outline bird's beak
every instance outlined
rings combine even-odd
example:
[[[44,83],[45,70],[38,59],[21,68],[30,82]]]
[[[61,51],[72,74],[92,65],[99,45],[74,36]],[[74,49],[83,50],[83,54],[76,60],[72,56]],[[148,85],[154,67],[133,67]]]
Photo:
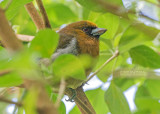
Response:
[[[103,34],[107,31],[107,29],[101,28],[96,28],[94,29],[93,29],[91,33],[93,36],[97,36],[98,35],[99,36]]]

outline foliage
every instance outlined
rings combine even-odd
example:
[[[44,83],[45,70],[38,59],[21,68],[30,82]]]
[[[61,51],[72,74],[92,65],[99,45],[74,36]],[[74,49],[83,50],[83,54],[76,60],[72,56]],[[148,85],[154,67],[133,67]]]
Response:
[[[89,56],[78,57],[70,54],[65,54],[58,57],[53,64],[48,67],[39,65],[38,62],[41,58],[49,58],[56,49],[58,43],[59,37],[56,31],[61,25],[70,23],[81,20],[88,20],[96,23],[99,27],[106,28],[108,31],[100,39],[100,54],[98,62],[94,67],[93,72],[97,70],[105,61],[111,57],[116,50],[120,52],[119,56],[112,61],[97,73],[97,78],[104,83],[99,88],[87,91],[86,94],[90,102],[97,113],[98,114],[105,114],[109,112],[113,114],[129,114],[133,113],[138,114],[160,114],[160,106],[159,102],[160,98],[160,93],[159,89],[160,83],[159,73],[160,65],[160,36],[157,35],[160,31],[160,0],[138,0],[140,1],[134,0],[132,2],[128,0],[104,0],[42,0],[53,30],[47,28],[43,30],[37,31],[36,27],[24,7],[24,5],[34,0],[13,0],[5,12],[5,14],[9,22],[16,34],[22,34],[35,36],[31,42],[23,42],[24,48],[22,52],[16,53],[11,53],[4,47],[0,46],[0,95],[7,96],[5,97],[12,100],[17,98],[17,101],[23,101],[24,106],[20,107],[15,107],[15,110],[20,114],[25,110],[26,114],[33,114],[37,113],[35,110],[39,89],[31,88],[27,94],[23,96],[24,91],[21,88],[10,91],[9,90],[14,87],[19,86],[24,83],[24,79],[33,80],[37,80],[45,84],[45,88],[50,98],[53,98],[52,103],[55,104],[57,97],[57,93],[53,92],[51,88],[53,87],[58,88],[53,85],[59,84],[62,78],[68,79],[69,78],[73,78],[81,81],[86,80],[85,73],[85,68],[91,65],[92,61]],[[138,88],[135,94],[134,101],[136,108],[132,109],[129,105],[130,103],[124,94],[128,90],[134,85]],[[2,102],[0,105],[0,113],[8,113],[7,107],[11,105]],[[9,2],[9,0],[0,1],[0,8],[5,8]],[[65,113],[66,109],[62,102],[58,109],[61,114]],[[77,106],[72,109],[70,113],[80,113]],[[106,82],[110,84],[108,88],[102,89]],[[9,74],[1,75],[5,70],[9,70]],[[131,3],[129,7],[124,3]],[[154,15],[149,12],[154,11]],[[140,5],[144,7],[139,9]],[[146,7],[150,7],[150,9],[146,9]]]

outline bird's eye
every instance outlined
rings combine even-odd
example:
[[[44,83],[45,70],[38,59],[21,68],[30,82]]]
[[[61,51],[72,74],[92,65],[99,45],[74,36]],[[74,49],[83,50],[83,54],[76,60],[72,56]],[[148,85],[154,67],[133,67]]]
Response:
[[[90,30],[87,28],[83,28],[84,33],[85,32],[88,32]]]

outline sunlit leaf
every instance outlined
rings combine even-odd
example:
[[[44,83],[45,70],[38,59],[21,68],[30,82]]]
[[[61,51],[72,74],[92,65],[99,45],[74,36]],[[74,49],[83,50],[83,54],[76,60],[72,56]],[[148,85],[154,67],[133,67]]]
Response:
[[[119,49],[121,53],[122,53],[131,49],[132,48],[145,43],[146,41],[150,41],[154,39],[158,33],[158,31],[153,28],[149,27],[151,28],[148,27],[147,29],[147,27],[145,28],[144,27],[143,24],[136,24],[134,25],[133,25],[129,27],[128,28],[123,34],[120,40],[119,45]],[[141,26],[142,27],[144,28],[143,30],[142,30]]]
[[[9,20],[11,20],[19,11],[23,6],[24,8],[24,5],[32,1],[33,0],[12,0],[12,2],[6,11],[6,15]],[[6,7],[6,5],[9,1],[10,0],[6,1],[8,0],[4,0],[4,4],[2,1],[4,7],[5,5]]]
[[[91,103],[97,114],[106,114],[108,111],[109,113],[107,105],[105,103],[104,99],[104,95],[105,91],[104,91],[100,88],[97,89],[88,91],[87,90],[86,94],[89,99],[89,100]]]
[[[24,104],[25,113],[30,114],[37,114],[36,111],[37,102],[38,96],[38,90],[35,89],[35,88],[32,88],[32,90],[31,88],[29,92],[28,90],[26,97],[25,95]]]
[[[33,51],[39,52],[42,56],[43,57],[50,57],[52,55],[56,48],[58,44],[58,38],[59,40],[58,36],[59,35],[55,32],[49,29],[44,29],[46,30],[40,30],[32,41],[31,43],[30,50]]]
[[[53,63],[52,70],[53,68],[53,73],[60,78],[61,77],[73,77],[73,78],[82,80],[86,79],[85,72],[83,67],[81,63],[78,58],[77,59],[74,55],[64,54],[66,55],[62,55],[57,58]]]
[[[107,104],[109,109],[112,114],[131,114],[131,112],[128,105],[127,101],[121,89],[119,88],[112,82],[110,85],[109,89],[105,92],[105,101]]]
[[[150,97],[140,97],[135,99],[135,104],[136,102],[137,107],[144,110],[144,109],[149,110],[160,110],[160,106],[159,99],[154,98]]]
[[[129,52],[131,56],[133,63],[141,65],[145,67],[154,68],[160,68],[160,56],[154,51],[150,48],[146,46],[142,45],[141,46],[137,46],[137,47],[131,49]]]
[[[0,78],[0,87],[11,87],[21,85],[23,83],[22,79],[17,73],[13,72],[9,73],[5,75],[2,75]]]
[[[53,3],[48,5],[47,4],[46,9],[47,13],[53,27],[56,28],[54,27],[59,27],[63,24],[68,24],[70,22],[74,22],[77,18],[76,14],[74,14],[74,12],[67,6],[63,4]]]
[[[98,26],[98,27],[102,28],[106,28],[107,29],[106,34],[105,32],[102,36],[103,38],[107,38],[112,39],[115,35],[119,26],[119,17],[114,15],[110,13],[105,13],[107,14],[102,14],[97,17],[96,15],[96,17],[94,16],[92,21],[96,23]]]

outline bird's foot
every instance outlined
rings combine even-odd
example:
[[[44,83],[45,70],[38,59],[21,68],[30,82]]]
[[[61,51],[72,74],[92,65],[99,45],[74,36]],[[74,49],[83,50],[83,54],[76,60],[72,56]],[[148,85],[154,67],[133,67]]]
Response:
[[[68,99],[64,99],[67,101],[74,102],[74,98],[76,97],[76,90],[71,88],[69,88],[72,92],[72,96]]]

